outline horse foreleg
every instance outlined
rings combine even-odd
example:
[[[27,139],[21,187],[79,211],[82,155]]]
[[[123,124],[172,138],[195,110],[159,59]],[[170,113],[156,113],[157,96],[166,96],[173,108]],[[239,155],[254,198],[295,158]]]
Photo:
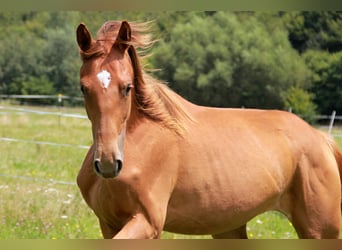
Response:
[[[153,225],[151,225],[143,214],[137,214],[132,217],[124,226],[113,238],[114,239],[148,239],[159,238],[161,233],[161,229],[157,229],[157,227]]]
[[[231,231],[218,234],[215,234],[211,236],[215,239],[245,239],[249,238],[247,236],[246,225],[244,225],[236,229]]]

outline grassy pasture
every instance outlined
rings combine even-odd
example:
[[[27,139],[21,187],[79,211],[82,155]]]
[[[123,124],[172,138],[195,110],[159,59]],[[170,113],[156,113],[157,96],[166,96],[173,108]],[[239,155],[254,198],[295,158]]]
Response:
[[[75,147],[65,147],[36,144],[28,142],[16,142],[0,141],[0,239],[51,239],[102,238],[96,217],[83,201],[75,182],[76,176],[86,153],[86,149]],[[0,137],[52,142],[58,144],[91,145],[91,135],[90,124],[87,119],[81,119],[29,113],[15,112],[0,108]],[[292,226],[284,216],[275,212],[268,212],[257,217],[248,223],[248,234],[250,238],[298,238]],[[44,108],[40,107],[35,109],[55,112],[85,114],[84,109],[72,109]],[[210,236],[188,236],[164,232],[162,238],[170,239],[187,238],[210,238]],[[342,149],[342,140],[338,139],[339,145]]]

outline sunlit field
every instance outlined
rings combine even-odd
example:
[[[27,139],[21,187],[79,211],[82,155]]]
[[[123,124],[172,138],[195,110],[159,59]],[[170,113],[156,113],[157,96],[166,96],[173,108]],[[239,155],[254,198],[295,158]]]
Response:
[[[29,113],[10,109],[15,106],[6,106],[0,109],[0,135],[1,139],[0,145],[0,239],[79,239],[87,238],[96,239],[102,237],[96,217],[83,201],[75,181],[80,167],[87,150],[84,146],[88,146],[92,143],[90,124],[87,119],[67,117],[62,117],[57,115]],[[281,213],[269,212],[255,218],[248,223],[248,238],[298,238],[290,222]],[[83,108],[60,108],[26,107],[25,109],[85,115]],[[170,239],[199,238],[212,238],[208,236],[188,236],[164,232],[162,238]],[[342,149],[342,138],[337,138],[338,144]],[[18,139],[18,141],[8,141],[3,138],[11,138]],[[334,133],[342,134],[341,130],[335,130]],[[47,141],[51,144],[43,144]]]

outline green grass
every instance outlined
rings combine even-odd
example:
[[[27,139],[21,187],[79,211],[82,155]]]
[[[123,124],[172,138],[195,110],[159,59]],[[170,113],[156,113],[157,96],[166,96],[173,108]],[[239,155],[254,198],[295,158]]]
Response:
[[[96,217],[83,201],[75,182],[76,177],[87,149],[68,147],[63,147],[44,145],[39,145],[22,142],[11,142],[1,141],[0,146],[1,155],[0,160],[0,205],[0,239],[13,239],[32,238],[49,239],[82,238],[100,238],[101,235]],[[42,141],[80,145],[91,145],[90,123],[87,119],[77,119],[48,115],[8,113],[0,115],[1,130],[0,135],[2,137]],[[61,110],[66,113],[77,113],[84,114],[83,109]],[[59,112],[59,109],[50,108],[46,111]],[[67,184],[61,184],[53,181],[63,181]]]
[[[69,147],[61,147],[46,145],[40,145],[24,142],[12,142],[0,141],[0,239],[41,239],[98,238],[102,237],[96,217],[84,202],[76,185],[75,180],[80,167],[86,153],[86,149]],[[91,145],[91,134],[89,120],[28,113],[14,113],[8,110],[8,114],[2,113],[6,111],[2,109],[0,116],[0,137],[6,137],[27,140],[47,141],[62,144]],[[284,216],[275,212],[268,212],[257,217],[248,223],[248,237],[253,238],[298,238],[292,226]],[[190,238],[210,238],[210,236],[189,236],[164,232],[161,237],[167,239]],[[85,115],[83,108],[73,109],[41,108],[37,110],[45,109],[50,112],[76,113]],[[342,149],[342,138],[337,140]],[[28,109],[35,109],[33,106]]]

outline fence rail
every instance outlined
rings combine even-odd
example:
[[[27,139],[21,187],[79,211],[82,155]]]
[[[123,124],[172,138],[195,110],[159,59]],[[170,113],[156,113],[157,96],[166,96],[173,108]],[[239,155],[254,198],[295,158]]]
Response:
[[[81,97],[74,97],[61,94],[53,95],[5,95],[1,94],[0,97],[2,99],[56,99],[59,101],[63,100],[64,99],[69,99],[82,101],[84,99]]]
[[[79,145],[62,143],[58,143],[43,141],[29,140],[13,138],[4,137],[0,137],[0,141],[15,142],[27,143],[41,145],[45,145],[61,147],[69,147],[85,149],[89,149],[90,147],[91,146],[83,145]]]
[[[18,113],[32,113],[42,115],[51,115],[67,117],[76,118],[86,119],[89,118],[85,115],[78,114],[74,114],[58,112],[45,111],[35,110],[23,108],[19,108],[7,106],[0,106],[0,110],[7,110],[14,111]],[[0,113],[1,114],[6,114],[9,112],[5,111],[4,111]]]

